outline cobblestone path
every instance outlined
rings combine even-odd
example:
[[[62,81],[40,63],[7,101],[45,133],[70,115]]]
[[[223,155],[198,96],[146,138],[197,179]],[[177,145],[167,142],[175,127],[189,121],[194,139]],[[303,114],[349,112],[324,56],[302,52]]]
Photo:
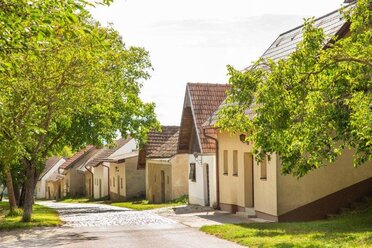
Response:
[[[124,208],[101,204],[90,204],[86,203],[78,204],[51,202],[40,202],[38,203],[55,209],[59,212],[61,220],[65,223],[66,226],[79,227],[95,227],[110,226],[133,225],[160,224],[169,224],[176,223],[175,221],[165,218],[153,213],[144,211],[134,211],[130,209]]]

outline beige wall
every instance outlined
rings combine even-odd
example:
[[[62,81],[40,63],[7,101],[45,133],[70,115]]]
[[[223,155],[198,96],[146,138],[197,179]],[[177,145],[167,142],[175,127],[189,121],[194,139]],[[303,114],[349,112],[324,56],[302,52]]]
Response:
[[[172,171],[171,180],[172,185],[170,186],[172,187],[171,198],[174,199],[178,198],[184,195],[188,195],[188,154],[176,154],[171,160]]]
[[[309,173],[303,177],[297,180],[295,177],[288,175],[278,175],[278,206],[279,210],[277,214],[281,215],[306,204],[338,191],[344,188],[352,185],[364,180],[372,177],[372,160],[358,168],[354,168],[352,164],[352,150],[345,150],[341,156],[333,163]]]
[[[164,194],[165,202],[171,200],[171,184],[172,178],[171,163],[167,161],[151,160],[147,159],[146,166],[147,187],[146,194],[147,198],[150,202],[157,203],[162,203],[161,178],[161,174],[164,170],[164,185],[165,189]]]
[[[110,163],[110,192],[120,196],[125,197],[126,195],[126,184],[125,180],[126,176],[125,169],[125,162],[117,164],[118,163]]]
[[[219,151],[219,166],[220,188],[220,202],[223,204],[230,204],[242,207],[245,207],[245,190],[250,191],[253,189],[245,189],[244,176],[244,152],[251,152],[251,146],[244,143],[240,141],[238,135],[231,135],[226,132],[218,133]],[[233,151],[237,149],[238,155],[238,174],[233,176]],[[224,151],[227,150],[228,158],[228,173],[224,175]]]
[[[245,172],[248,175],[252,175],[252,167],[244,164],[244,153],[252,153],[252,145],[241,142],[240,139],[239,134],[231,134],[227,132],[218,132],[219,150],[219,166],[220,188],[220,203],[225,204],[234,205],[240,207],[251,207],[251,200],[254,194],[254,209],[257,211],[272,215],[277,215],[276,170],[275,156],[272,156],[271,161],[267,163],[267,179],[261,179],[261,171],[259,166],[253,157],[253,190],[252,187],[251,177],[245,176]],[[233,176],[233,151],[237,149],[238,161],[238,174]],[[224,150],[228,150],[228,173],[224,175]]]
[[[145,169],[137,169],[137,167],[138,157],[132,157],[134,158],[130,158],[126,159],[125,164],[125,170],[126,198],[129,198],[128,199],[136,197],[142,197],[146,195],[146,182],[145,173],[146,175]]]
[[[94,175],[94,185],[94,199],[98,199],[103,197],[108,196],[108,168],[105,167],[101,165],[94,167],[91,169]]]
[[[92,186],[93,177],[91,173],[87,171],[84,172],[85,186],[85,196],[91,198],[93,197],[93,184]],[[90,189],[90,193],[89,191]]]

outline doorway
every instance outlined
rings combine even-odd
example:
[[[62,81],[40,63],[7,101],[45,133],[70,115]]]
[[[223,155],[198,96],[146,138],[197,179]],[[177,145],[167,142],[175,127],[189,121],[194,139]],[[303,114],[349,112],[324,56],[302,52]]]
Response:
[[[118,174],[117,179],[117,189],[118,197],[120,197],[120,186],[121,180],[120,182],[120,177]]]
[[[102,181],[103,180],[99,179],[99,198],[102,198]]]
[[[254,190],[253,165],[253,154],[245,151],[244,156],[244,183],[245,207],[254,207]]]
[[[161,202],[164,203],[165,201],[165,173],[162,169],[161,174]]]

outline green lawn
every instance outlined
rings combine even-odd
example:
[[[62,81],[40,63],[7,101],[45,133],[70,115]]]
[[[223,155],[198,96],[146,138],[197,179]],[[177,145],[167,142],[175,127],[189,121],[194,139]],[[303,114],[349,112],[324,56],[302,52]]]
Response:
[[[372,247],[372,206],[368,209],[363,211],[351,213],[334,219],[309,222],[293,223],[268,223],[240,224],[236,225],[232,224],[223,225],[207,226],[202,227],[201,230],[205,232],[219,237],[225,239],[233,241],[245,246],[254,247],[346,247]]]
[[[59,200],[57,200],[57,202],[66,203],[86,203],[93,202],[92,199],[87,198],[83,197],[79,198],[63,198]]]
[[[168,203],[154,204],[149,203],[147,200],[136,200],[124,202],[119,202],[111,203],[111,205],[121,207],[129,208],[134,210],[138,210],[138,211],[155,209],[159,208],[170,207],[178,206],[187,204],[188,200],[188,196],[183,196],[179,198],[169,202]]]
[[[34,204],[33,208],[32,221],[27,223],[20,222],[21,216],[14,217],[6,216],[9,211],[9,207],[8,202],[0,202],[0,231],[9,230],[19,228],[45,227],[48,226],[60,226],[62,223],[59,217],[57,212],[53,209],[40,205]]]

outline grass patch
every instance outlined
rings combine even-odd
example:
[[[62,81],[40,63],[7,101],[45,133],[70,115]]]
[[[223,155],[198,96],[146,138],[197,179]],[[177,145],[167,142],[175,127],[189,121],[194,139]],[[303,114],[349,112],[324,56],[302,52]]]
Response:
[[[93,200],[89,198],[82,197],[78,198],[66,198],[68,197],[57,200],[57,202],[66,203],[86,203],[93,202]]]
[[[208,226],[204,226],[200,229],[205,232],[240,244],[245,246],[254,247],[372,247],[372,207],[363,211],[351,213],[334,219],[308,222],[290,223],[271,223],[233,224]]]
[[[111,203],[111,205],[120,207],[129,208],[135,210],[141,211],[145,210],[149,210],[167,207],[172,207],[177,206],[184,205],[188,203],[188,198],[187,196],[183,196],[179,198],[178,198],[167,203],[154,204],[150,203],[146,200],[140,199],[129,201],[123,202],[119,202]]]
[[[21,222],[22,216],[7,216],[9,212],[9,202],[0,202],[0,231],[9,230],[20,228],[44,227],[51,226],[60,226],[62,223],[59,217],[57,212],[53,209],[43,206],[35,204],[33,205],[32,221],[27,223]]]

